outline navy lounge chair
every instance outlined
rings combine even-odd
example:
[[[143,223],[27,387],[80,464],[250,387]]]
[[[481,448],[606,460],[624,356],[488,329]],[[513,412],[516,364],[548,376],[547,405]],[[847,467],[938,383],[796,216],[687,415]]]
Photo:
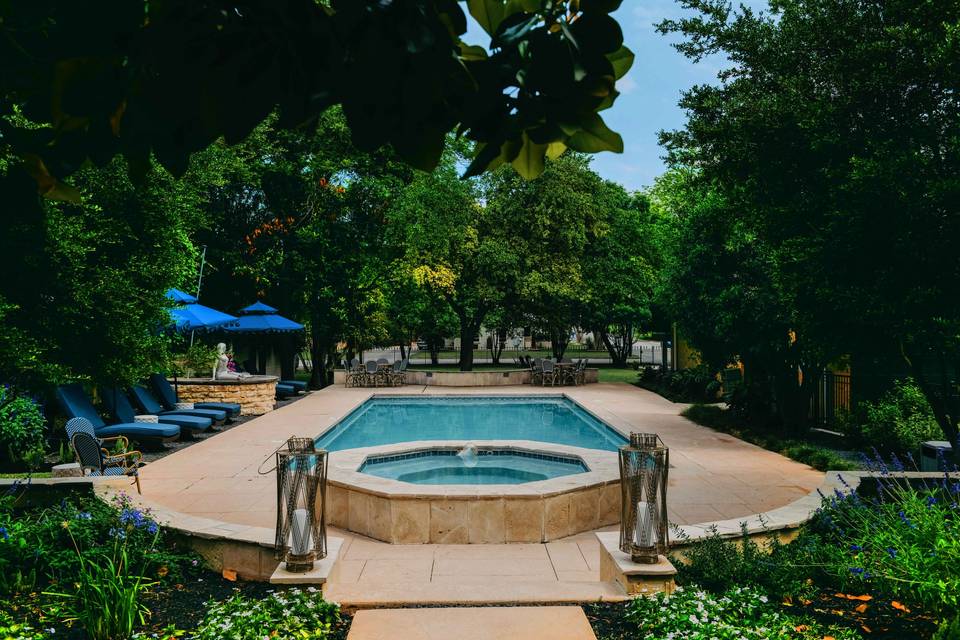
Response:
[[[170,410],[176,409],[176,403],[179,402],[176,392],[165,376],[158,373],[151,375],[149,379],[150,387],[155,395],[162,403],[165,409]],[[213,409],[225,411],[229,417],[235,417],[240,415],[242,407],[239,403],[202,402],[193,404],[195,409]]]
[[[137,423],[133,422],[107,425],[98,413],[92,403],[79,384],[73,383],[58,387],[56,392],[57,400],[66,414],[71,418],[81,417],[87,419],[92,425],[98,438],[108,438],[121,435],[137,441],[167,441],[176,439],[180,434],[180,426],[168,424]]]
[[[226,412],[221,410],[209,409],[169,410],[165,409],[157,398],[145,387],[138,385],[133,385],[130,389],[131,397],[139,409],[145,413],[161,416],[171,416],[175,415],[201,417],[209,419],[213,422],[223,422],[226,418]]]
[[[287,385],[285,386],[293,387],[298,393],[302,393],[307,391],[307,383],[302,381],[294,380],[280,380],[278,384]]]
[[[104,404],[109,412],[118,420],[122,422],[133,422],[137,413],[122,388],[106,388],[103,393]],[[180,426],[182,435],[185,431],[193,433],[199,433],[210,429],[213,423],[210,418],[190,415],[182,415],[176,414],[164,415],[150,414],[156,415],[160,424],[174,424]]]
[[[287,398],[296,396],[297,392],[295,388],[286,384],[278,383],[275,388],[275,395],[278,400],[286,399]]]

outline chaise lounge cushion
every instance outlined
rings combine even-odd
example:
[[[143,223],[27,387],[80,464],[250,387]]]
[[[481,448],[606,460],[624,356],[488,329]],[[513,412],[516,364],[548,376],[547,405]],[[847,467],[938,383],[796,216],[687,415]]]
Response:
[[[112,415],[122,422],[134,423],[136,413],[127,396],[121,389],[114,387],[105,390],[103,396],[105,405]],[[194,432],[202,432],[208,430],[213,424],[210,418],[186,415],[157,415],[159,422],[165,424],[174,424]]]
[[[176,404],[179,400],[175,391],[165,376],[157,373],[151,375],[149,379],[150,388],[163,404],[165,409],[172,410],[176,409]],[[193,404],[196,409],[214,409],[225,411],[228,416],[234,417],[240,415],[242,408],[239,403],[203,402]]]
[[[100,416],[80,385],[76,383],[59,386],[56,391],[57,400],[66,414],[70,417],[83,417],[90,421],[98,437],[108,437],[123,435],[133,440],[156,439],[169,439],[179,437],[180,430],[179,426],[170,424],[137,423],[133,422],[107,425]]]
[[[200,417],[209,419],[212,421],[220,422],[226,419],[226,412],[213,409],[165,410],[160,402],[149,390],[142,386],[138,385],[133,385],[130,390],[134,400],[137,404],[139,408],[147,413],[162,416],[171,416],[175,415]]]
[[[307,388],[307,383],[302,381],[294,380],[280,380],[278,384],[282,384],[294,388],[298,392],[306,392]]]

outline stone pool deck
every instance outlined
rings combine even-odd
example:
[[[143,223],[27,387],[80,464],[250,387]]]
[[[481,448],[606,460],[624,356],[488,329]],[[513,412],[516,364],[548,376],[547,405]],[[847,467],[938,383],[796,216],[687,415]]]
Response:
[[[504,602],[557,603],[624,598],[616,586],[599,580],[599,544],[591,532],[544,544],[432,544],[390,545],[331,528],[328,534],[345,540],[324,591],[330,599],[359,607],[412,603],[455,603],[466,604]],[[654,394],[627,384],[598,384],[558,389],[523,386],[496,388],[496,395],[565,394],[620,431],[657,431],[672,451],[668,503],[672,523],[690,524],[739,518],[781,507],[807,495],[821,484],[825,474],[774,453],[699,426],[678,415],[687,405],[672,403]],[[143,501],[166,510],[225,523],[224,532],[274,527],[275,480],[272,473],[260,475],[257,467],[272,468],[272,452],[290,436],[315,437],[373,394],[490,395],[491,389],[406,386],[401,388],[357,389],[332,386],[148,465],[142,471]]]

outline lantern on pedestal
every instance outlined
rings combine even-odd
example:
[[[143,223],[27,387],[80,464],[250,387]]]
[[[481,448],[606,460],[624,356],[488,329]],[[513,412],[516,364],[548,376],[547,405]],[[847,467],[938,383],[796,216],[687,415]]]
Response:
[[[316,449],[314,441],[308,438],[289,438],[285,449],[279,449],[276,453],[277,495],[277,517],[275,547],[277,559],[286,564],[287,571],[298,573],[312,571],[315,560],[326,557],[325,502],[327,463],[327,451]]]
[[[660,555],[665,555],[669,544],[666,494],[669,463],[669,450],[657,434],[631,433],[629,444],[621,447],[619,453],[622,497],[620,539],[620,549],[631,556],[634,562],[646,564],[657,563]]]

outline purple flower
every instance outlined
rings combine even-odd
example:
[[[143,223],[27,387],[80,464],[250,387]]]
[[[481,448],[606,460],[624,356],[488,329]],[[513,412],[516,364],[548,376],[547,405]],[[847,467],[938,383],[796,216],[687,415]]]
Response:
[[[151,521],[148,523],[147,528],[148,533],[152,534],[156,534],[158,530],[158,526],[155,522]]]
[[[864,574],[864,569],[859,567],[849,567],[849,570],[851,574],[856,575],[860,575]]]
[[[891,547],[887,547],[886,551],[890,556],[891,558],[895,559],[897,555],[897,550]]]
[[[862,545],[854,544],[850,546],[850,550],[853,552],[861,552],[863,549]]]
[[[937,504],[937,499],[932,495],[931,495],[927,497],[926,502],[927,506],[930,507],[936,504]]]
[[[7,529],[4,527],[0,527],[0,539],[4,540],[4,541],[8,540],[10,536]]]
[[[916,527],[908,518],[905,514],[905,512],[901,510],[898,514],[903,523],[907,525],[912,528],[916,528]]]

